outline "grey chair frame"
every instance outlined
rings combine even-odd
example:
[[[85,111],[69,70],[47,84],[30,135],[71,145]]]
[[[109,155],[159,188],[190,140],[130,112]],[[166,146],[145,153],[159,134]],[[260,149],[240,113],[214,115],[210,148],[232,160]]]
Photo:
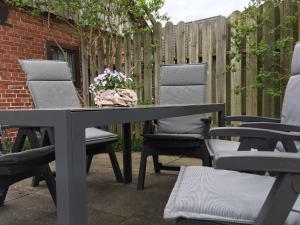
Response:
[[[300,141],[300,135],[283,131],[272,130],[257,128],[245,128],[216,128],[211,130],[210,134],[213,136],[230,136],[251,137],[261,137],[278,141],[282,141],[285,146],[291,152],[271,152],[259,151],[255,152],[251,151],[227,152],[221,152],[215,155],[214,167],[217,169],[233,170],[238,171],[268,171],[277,174],[275,182],[271,189],[255,222],[255,225],[284,225],[285,222],[290,212],[300,193],[300,155],[294,148],[290,149],[291,145],[295,147],[294,141]],[[178,218],[176,224],[181,225],[233,225],[234,223],[219,222],[215,221],[198,220],[182,218]],[[299,130],[300,127],[293,126],[295,130]]]
[[[144,141],[143,146],[141,152],[141,156],[137,188],[139,190],[144,190],[146,172],[147,162],[147,157],[152,156],[154,167],[155,173],[160,173],[161,170],[180,171],[180,166],[164,165],[159,162],[159,155],[180,156],[198,158],[202,160],[204,166],[211,166],[211,158],[209,153],[207,150],[204,140],[209,137],[208,133],[210,128],[211,119],[210,115],[206,118],[201,119],[205,125],[205,130],[203,134],[204,138],[201,142],[194,140],[180,140],[180,137],[174,135],[174,137],[160,140],[158,139],[154,140],[145,136],[151,134],[155,136],[156,132],[155,132],[158,121],[147,121],[145,122],[143,134],[144,134]],[[161,65],[164,66],[186,66],[184,65],[180,65]],[[198,65],[198,64],[188,64],[186,65]],[[199,64],[200,66],[205,64]]]
[[[17,163],[19,162],[12,163],[8,161],[6,162],[5,160],[0,162],[0,207],[4,206],[5,199],[10,185],[30,177],[38,176],[43,175],[52,198],[55,205],[56,205],[56,184],[55,179],[52,173],[48,163],[54,161],[54,146],[49,146],[47,147],[39,148],[40,150],[47,149],[53,149],[52,153],[42,158],[41,161],[36,161],[29,163]],[[26,137],[31,140],[35,136],[33,136],[31,131],[35,131],[35,128],[28,128],[29,129],[24,129],[20,128],[15,142],[11,150],[12,154],[21,154],[25,156],[26,152],[22,152],[22,147]],[[2,145],[0,140],[1,151],[2,149]],[[9,128],[11,127],[6,126],[5,129]],[[37,149],[36,147],[31,149]],[[5,156],[4,154],[0,158]]]

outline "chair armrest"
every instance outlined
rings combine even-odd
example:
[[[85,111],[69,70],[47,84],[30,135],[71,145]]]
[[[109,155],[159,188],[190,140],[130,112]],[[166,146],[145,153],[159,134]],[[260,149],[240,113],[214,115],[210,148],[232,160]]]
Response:
[[[225,137],[223,136],[231,137],[233,136],[245,138],[253,138],[270,140],[281,141],[286,151],[295,153],[298,152],[298,151],[295,145],[294,141],[300,141],[300,134],[281,131],[272,130],[268,129],[253,128],[243,127],[228,127],[224,128],[214,128],[210,130],[210,136],[216,136]]]
[[[223,127],[219,128],[214,128],[210,130],[210,135],[213,136],[226,136],[231,137],[231,136],[255,138],[278,139],[276,140],[287,140],[300,141],[300,134],[286,132],[267,129],[256,128],[242,127]]]
[[[225,119],[225,121],[229,121],[228,122],[232,121],[249,122],[270,122],[279,123],[282,121],[279,119],[266,117],[252,116],[226,116]]]
[[[291,125],[278,123],[266,122],[252,122],[248,123],[243,123],[239,126],[242,127],[248,127],[257,128],[268,129],[280,131],[291,132],[300,132],[300,126]]]
[[[275,152],[251,151],[242,151],[238,152],[221,152],[215,155],[215,168],[218,169],[234,170],[241,171],[268,171],[272,172],[293,173],[300,173],[300,153]]]

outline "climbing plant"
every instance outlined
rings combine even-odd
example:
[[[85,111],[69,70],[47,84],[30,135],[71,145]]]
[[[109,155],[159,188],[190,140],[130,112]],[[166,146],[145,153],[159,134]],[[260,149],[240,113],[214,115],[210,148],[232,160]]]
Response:
[[[236,71],[236,62],[241,62],[245,53],[247,45],[247,54],[257,57],[258,61],[258,70],[256,82],[251,88],[262,90],[266,95],[273,96],[282,96],[285,85],[290,75],[290,63],[282,63],[290,60],[293,48],[292,47],[296,41],[294,35],[297,23],[298,15],[292,12],[293,7],[298,7],[300,0],[292,0],[288,1],[284,0],[250,0],[249,5],[245,11],[241,13],[237,20],[232,23],[232,49],[236,49],[230,55],[232,64],[228,65],[228,70],[232,72]],[[287,10],[284,8],[287,1],[291,10],[284,17],[281,13],[280,21],[275,21],[275,12],[280,10]],[[239,94],[246,88],[242,86],[235,87],[235,93]],[[266,40],[258,35],[264,33],[265,37],[271,38],[271,41]],[[251,39],[254,35],[255,40]]]

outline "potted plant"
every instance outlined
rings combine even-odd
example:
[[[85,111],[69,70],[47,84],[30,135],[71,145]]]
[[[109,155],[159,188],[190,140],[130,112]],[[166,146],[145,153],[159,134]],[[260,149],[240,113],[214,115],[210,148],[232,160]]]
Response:
[[[89,89],[94,98],[94,103],[99,107],[132,107],[137,105],[137,96],[134,90],[130,89],[132,80],[128,75],[122,73],[115,70],[111,70],[110,68],[106,68],[103,74],[99,74],[94,80],[94,83],[91,84]]]

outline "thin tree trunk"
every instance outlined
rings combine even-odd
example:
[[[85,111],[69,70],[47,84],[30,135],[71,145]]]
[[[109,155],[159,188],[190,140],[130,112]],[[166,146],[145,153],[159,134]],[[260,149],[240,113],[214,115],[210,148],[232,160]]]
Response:
[[[81,36],[81,50],[82,68],[82,74],[83,92],[83,99],[85,106],[88,106],[89,104],[89,81],[88,64],[88,55],[85,47],[83,38]]]

